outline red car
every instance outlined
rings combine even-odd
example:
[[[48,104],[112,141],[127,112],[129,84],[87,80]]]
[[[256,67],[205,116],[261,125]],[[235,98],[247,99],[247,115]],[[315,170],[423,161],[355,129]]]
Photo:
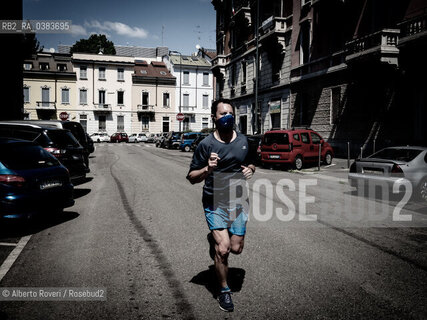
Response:
[[[126,133],[120,132],[115,132],[110,138],[110,142],[114,143],[127,142],[129,141],[128,135]]]
[[[282,130],[272,130],[265,133],[261,143],[261,160],[263,164],[292,164],[298,171],[302,168],[304,164],[309,162],[316,163],[319,157],[319,144],[321,147],[321,158],[322,162],[328,165],[331,164],[334,154],[333,150],[330,144],[323,140],[323,138],[316,132],[309,128],[303,129],[294,129]]]

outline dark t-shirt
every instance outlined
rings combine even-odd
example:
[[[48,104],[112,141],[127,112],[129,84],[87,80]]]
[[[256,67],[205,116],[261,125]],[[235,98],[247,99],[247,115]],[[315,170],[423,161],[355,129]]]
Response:
[[[223,143],[217,140],[212,133],[200,142],[193,156],[190,166],[190,171],[197,170],[207,166],[209,158],[212,152],[218,154],[219,158],[218,165],[210,175],[205,180],[205,184],[203,188],[203,193],[204,197],[211,197],[215,194],[224,193],[228,193],[230,180],[243,179],[241,164],[242,165],[246,166],[253,163],[248,154],[249,148],[247,138],[243,134],[237,133],[237,138],[229,143]]]

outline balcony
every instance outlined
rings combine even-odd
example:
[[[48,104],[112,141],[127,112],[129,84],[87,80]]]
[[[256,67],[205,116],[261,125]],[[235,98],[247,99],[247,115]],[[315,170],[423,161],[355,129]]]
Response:
[[[152,105],[146,105],[141,104],[137,105],[137,112],[140,113],[154,113],[154,106]]]
[[[38,101],[36,103],[36,109],[39,110],[56,110],[56,102]]]
[[[292,21],[293,19],[292,15],[285,18],[272,16],[263,22],[259,29],[260,40],[265,46],[269,47],[277,47],[280,49],[278,53],[275,48],[275,54],[285,54],[286,44],[288,42],[286,38],[290,39],[290,33],[288,32],[292,30]]]
[[[249,1],[245,1],[245,3],[239,8],[238,8],[233,17],[233,19],[238,20],[245,20],[248,27],[250,27],[252,24],[251,14],[251,10],[250,6]]]
[[[423,37],[427,36],[427,12],[421,15],[409,20],[401,22],[398,25],[401,31],[399,41],[399,45],[403,44],[408,41],[419,39]]]
[[[373,59],[377,60],[379,58],[380,63],[387,63],[393,65],[398,66],[398,60],[399,50],[397,46],[399,41],[399,37],[400,29],[384,29],[377,32],[357,39],[346,43],[346,61],[347,63],[362,59]]]
[[[193,112],[197,109],[196,108],[195,106],[181,106],[181,112],[187,113],[189,112]]]
[[[227,63],[227,57],[226,55],[222,55],[218,54],[212,61],[212,65],[211,69],[215,77],[224,77],[225,73],[225,67]]]
[[[94,112],[111,112],[112,110],[112,108],[110,104],[95,104],[94,107]]]

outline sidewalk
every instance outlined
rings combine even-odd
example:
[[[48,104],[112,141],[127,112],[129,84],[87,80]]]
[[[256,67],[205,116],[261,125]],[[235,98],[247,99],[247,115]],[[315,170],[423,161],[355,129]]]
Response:
[[[348,168],[348,163],[347,159],[338,158],[334,158],[331,165],[327,166],[323,165],[321,166],[319,171],[317,166],[312,166],[308,168],[305,168],[301,170],[290,170],[290,172],[303,175],[312,175],[317,177],[344,182],[347,182],[349,169]],[[355,160],[351,160],[350,164]]]

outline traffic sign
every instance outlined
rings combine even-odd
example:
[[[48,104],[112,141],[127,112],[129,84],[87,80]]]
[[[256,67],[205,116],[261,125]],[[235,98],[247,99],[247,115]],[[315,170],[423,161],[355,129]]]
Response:
[[[185,118],[184,114],[183,113],[179,113],[176,115],[176,119],[179,121],[183,121]]]
[[[69,116],[70,115],[66,112],[62,112],[59,114],[59,118],[63,121],[67,120]]]

